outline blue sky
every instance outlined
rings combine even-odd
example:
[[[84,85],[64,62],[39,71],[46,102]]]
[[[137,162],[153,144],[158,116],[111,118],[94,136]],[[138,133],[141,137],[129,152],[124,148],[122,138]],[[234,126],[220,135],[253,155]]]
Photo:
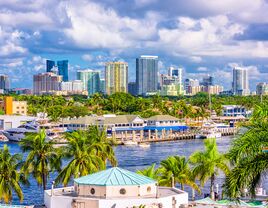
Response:
[[[208,0],[86,0],[0,0],[0,73],[6,74],[10,76],[12,87],[32,87],[32,75],[41,72],[45,72],[45,59],[52,59],[56,60],[68,59],[70,64],[70,77],[74,79],[77,69],[88,68],[104,70],[105,61],[122,60],[129,62],[129,80],[135,80],[135,58],[141,55],[158,55],[160,72],[165,72],[169,66],[182,66],[185,70],[184,77],[202,78],[205,73],[215,76],[217,84],[223,84],[226,89],[231,89],[232,67],[237,65],[249,68],[250,85],[253,90],[257,82],[268,81],[268,0],[226,0],[222,1]]]

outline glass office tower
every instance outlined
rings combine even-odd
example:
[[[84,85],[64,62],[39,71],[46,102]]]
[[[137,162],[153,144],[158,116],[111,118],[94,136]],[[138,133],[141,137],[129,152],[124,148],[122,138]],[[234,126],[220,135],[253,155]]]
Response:
[[[58,70],[58,74],[62,76],[63,76],[63,80],[64,82],[68,81],[68,60],[64,60],[60,61],[57,61]]]
[[[50,60],[46,60],[46,70],[47,72],[51,72],[52,69],[55,65],[55,61]]]

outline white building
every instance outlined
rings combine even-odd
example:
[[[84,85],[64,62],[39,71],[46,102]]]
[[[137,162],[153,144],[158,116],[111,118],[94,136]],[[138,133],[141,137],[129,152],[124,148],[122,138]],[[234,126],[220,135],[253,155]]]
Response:
[[[44,196],[45,206],[48,208],[104,208],[132,208],[135,206],[146,205],[149,207],[178,208],[183,204],[188,204],[188,193],[187,193],[176,188],[162,187],[157,186],[157,182],[147,177],[117,167],[109,169],[100,172],[85,176],[80,178],[74,179],[74,186],[65,188],[46,190]]]
[[[37,118],[35,117],[25,116],[9,115],[0,115],[0,130],[7,130],[12,128],[16,128],[21,125],[26,123],[27,122],[33,121]]]
[[[248,69],[246,68],[236,67],[234,68],[233,69],[233,80],[232,84],[233,86],[233,91],[234,95],[249,95],[250,93],[249,86],[248,73]]]
[[[75,81],[61,82],[61,91],[63,91],[67,93],[68,94],[84,94],[82,93],[86,90],[83,90],[83,82],[80,80],[73,80]]]

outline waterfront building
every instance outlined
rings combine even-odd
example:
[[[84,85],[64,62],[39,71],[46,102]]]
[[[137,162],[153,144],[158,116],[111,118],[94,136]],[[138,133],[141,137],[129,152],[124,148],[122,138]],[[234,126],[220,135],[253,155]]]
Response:
[[[184,84],[184,88],[187,95],[191,95],[193,90],[191,89],[194,87],[199,87],[199,80],[195,79],[191,79],[187,78],[186,80],[185,78]]]
[[[76,94],[87,95],[88,93],[87,91],[83,90],[83,82],[80,80],[73,80],[75,81],[61,82],[61,90],[63,93],[64,91],[66,95],[72,95]]]
[[[249,85],[248,76],[248,72],[247,68],[238,67],[234,67],[236,68],[233,68],[233,80],[232,84],[233,88],[233,94],[236,95],[248,95],[250,94]]]
[[[25,101],[15,101],[14,102],[13,97],[9,96],[5,96],[3,101],[0,101],[0,109],[4,111],[6,115],[27,115],[27,102]]]
[[[55,61],[51,60],[46,60],[46,72],[52,72],[53,67],[55,67],[56,66]]]
[[[69,80],[68,77],[68,60],[60,60],[62,61],[57,61],[58,73],[59,76],[60,74],[63,78],[63,81],[67,81]]]
[[[1,75],[0,73],[0,89],[4,91],[9,89],[10,87],[9,77],[6,75],[1,74],[3,75]]]
[[[248,117],[251,113],[251,111],[247,111],[245,107],[238,105],[223,105],[222,108],[222,114],[223,116],[234,117],[241,116]]]
[[[127,93],[128,91],[128,64],[125,62],[107,62],[105,65],[105,80],[106,94],[110,95],[117,92],[123,92]]]
[[[136,78],[137,94],[140,95],[144,95],[157,92],[158,88],[158,56],[147,56],[143,55],[136,59]]]
[[[130,94],[135,96],[136,94],[137,96],[137,91],[136,82],[129,82],[128,85],[128,93],[130,93]]]
[[[77,79],[82,81],[83,85],[83,90],[86,90],[88,93],[88,95],[92,95],[101,91],[100,80],[100,71],[88,69],[84,70],[78,70],[77,73]]]
[[[62,76],[57,75],[51,72],[46,72],[48,73],[41,73],[33,76],[33,93],[38,95],[45,94],[52,94],[58,92],[56,91],[60,91],[60,84],[62,81]]]
[[[188,193],[185,192],[174,187],[161,187],[157,185],[157,181],[130,171],[122,169],[118,167],[114,167],[109,169],[74,179],[74,186],[47,190],[44,193],[45,206],[48,208],[57,208],[59,207],[64,208],[79,207],[102,208],[124,208],[145,205],[149,207],[166,207],[173,208],[188,204]]]
[[[256,86],[256,94],[259,95],[268,95],[268,83],[264,82],[260,82],[262,83],[258,83]]]
[[[28,122],[30,122],[36,120],[36,117],[27,116],[15,115],[0,115],[0,130],[7,130],[12,128],[16,128]]]

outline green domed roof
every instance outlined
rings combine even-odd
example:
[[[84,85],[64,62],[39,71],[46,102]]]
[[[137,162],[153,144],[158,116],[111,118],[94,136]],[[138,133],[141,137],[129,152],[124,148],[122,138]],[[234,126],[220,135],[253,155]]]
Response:
[[[87,185],[106,186],[123,186],[136,185],[136,186],[140,185],[151,184],[156,183],[156,181],[148,177],[140,175],[136,173],[116,167],[108,169],[92,174],[75,179],[74,178],[75,183],[83,185]]]

